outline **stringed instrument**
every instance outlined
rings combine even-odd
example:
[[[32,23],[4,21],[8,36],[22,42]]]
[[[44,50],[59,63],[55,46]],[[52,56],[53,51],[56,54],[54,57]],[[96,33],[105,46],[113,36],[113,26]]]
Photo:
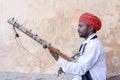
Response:
[[[40,44],[45,48],[47,48],[55,54],[56,54],[61,57],[65,59],[66,60],[71,62],[72,60],[73,59],[64,54],[59,50],[53,47],[51,44],[40,38],[39,37],[38,35],[34,34],[30,31],[28,30],[24,27],[23,26],[23,25],[18,24],[20,23],[16,23],[18,22],[14,20],[14,18],[10,19],[8,21],[9,25],[10,24],[15,28],[19,29],[21,32],[25,33],[25,34],[33,39]]]

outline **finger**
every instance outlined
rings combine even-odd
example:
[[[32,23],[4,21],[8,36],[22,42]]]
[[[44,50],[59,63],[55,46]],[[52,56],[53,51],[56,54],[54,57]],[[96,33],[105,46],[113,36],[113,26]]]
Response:
[[[56,76],[58,76],[63,73],[64,73],[61,67],[60,67],[58,71],[58,75]]]
[[[60,71],[59,71],[57,76],[58,76],[64,72]]]

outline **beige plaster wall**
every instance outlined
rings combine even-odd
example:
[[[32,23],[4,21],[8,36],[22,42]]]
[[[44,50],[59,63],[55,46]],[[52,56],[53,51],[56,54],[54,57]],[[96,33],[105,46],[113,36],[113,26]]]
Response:
[[[96,15],[101,18],[102,22],[102,29],[97,33],[105,48],[105,51],[108,70],[108,75],[115,75],[120,74],[120,37],[120,5],[120,0],[68,0],[0,0],[0,72],[14,72],[31,73],[35,73],[52,74],[57,72],[58,67],[56,63],[49,53],[48,50],[44,50],[41,45],[40,45],[25,35],[21,32],[17,31],[20,35],[20,39],[23,44],[31,53],[32,54],[30,54],[23,49],[18,46],[15,40],[14,35],[14,31],[13,31],[11,26],[7,22],[8,19],[14,17],[24,24],[27,29],[32,29],[32,33],[37,33],[40,37],[41,38],[46,40],[51,43],[52,43],[52,45],[59,49],[66,54],[70,56],[74,54],[78,51],[79,47],[83,40],[79,38],[78,34],[77,33],[77,28],[79,16],[84,12],[90,12]]]

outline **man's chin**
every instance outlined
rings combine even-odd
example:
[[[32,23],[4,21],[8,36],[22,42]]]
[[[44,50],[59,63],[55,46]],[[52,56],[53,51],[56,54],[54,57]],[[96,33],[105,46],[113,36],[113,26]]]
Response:
[[[82,35],[79,35],[80,38],[86,38]]]
[[[83,38],[83,36],[81,35],[78,36],[81,38]]]

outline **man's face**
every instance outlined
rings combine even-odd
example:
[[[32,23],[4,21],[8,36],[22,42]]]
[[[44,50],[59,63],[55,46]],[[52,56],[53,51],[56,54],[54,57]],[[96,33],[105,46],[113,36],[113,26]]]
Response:
[[[88,28],[88,25],[84,24],[86,23],[80,22],[79,21],[78,29],[79,37],[84,38],[88,37],[88,32],[89,34],[88,30],[89,32]]]

